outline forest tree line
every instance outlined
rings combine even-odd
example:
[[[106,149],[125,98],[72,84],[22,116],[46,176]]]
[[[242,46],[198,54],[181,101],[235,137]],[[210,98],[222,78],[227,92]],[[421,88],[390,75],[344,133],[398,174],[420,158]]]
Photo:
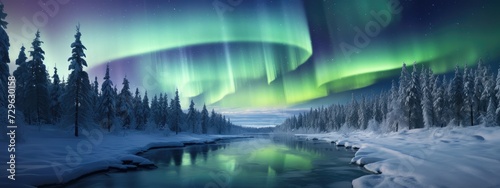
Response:
[[[26,53],[26,49],[23,45],[15,62],[18,68],[12,73],[16,79],[16,97],[15,105],[17,122],[21,122],[21,117],[28,125],[38,125],[49,124],[74,126],[74,134],[78,137],[80,128],[97,125],[110,132],[118,128],[126,130],[131,129],[143,130],[148,129],[169,129],[177,133],[183,131],[205,134],[211,133],[216,134],[225,134],[230,133],[232,128],[242,131],[240,127],[231,123],[229,119],[213,110],[209,112],[204,104],[201,111],[196,109],[192,100],[188,110],[185,114],[181,108],[178,91],[175,91],[175,96],[169,98],[166,93],[155,95],[149,100],[147,91],[142,95],[138,88],[132,94],[127,77],[123,79],[121,91],[118,91],[110,77],[110,70],[108,64],[100,89],[97,76],[91,84],[88,73],[83,68],[88,66],[85,52],[86,48],[81,41],[80,25],[76,27],[75,41],[70,46],[72,50],[68,59],[70,73],[66,80],[61,80],[56,67],[52,76],[49,75],[44,62],[45,58],[45,53],[42,47],[43,42],[39,31],[37,31],[29,52],[29,59]],[[8,23],[4,20],[7,15],[3,10],[4,5],[0,3],[0,104],[3,114],[8,103],[7,98],[7,86],[9,74],[9,37],[5,31]]]
[[[343,130],[366,129],[385,132],[429,127],[442,127],[450,125],[471,126],[482,124],[489,126],[495,126],[500,125],[500,68],[495,76],[494,72],[480,60],[475,69],[464,66],[461,70],[457,65],[453,78],[448,81],[445,76],[435,75],[430,68],[423,67],[419,70],[414,63],[411,73],[403,63],[398,83],[393,80],[391,90],[382,92],[377,96],[354,98],[347,104],[335,104],[328,107],[322,107],[288,118],[280,125],[275,128],[277,132],[301,132],[312,133]]]

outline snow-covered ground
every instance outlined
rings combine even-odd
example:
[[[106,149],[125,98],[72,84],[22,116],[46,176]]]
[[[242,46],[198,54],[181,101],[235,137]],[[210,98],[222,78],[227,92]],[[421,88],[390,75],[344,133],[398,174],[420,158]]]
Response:
[[[0,181],[0,187],[28,187],[42,185],[66,183],[77,178],[90,173],[111,168],[120,169],[134,168],[138,165],[152,165],[153,162],[133,154],[157,147],[181,147],[186,144],[203,143],[212,142],[218,139],[226,139],[240,137],[242,136],[202,135],[183,133],[175,135],[176,133],[132,131],[109,133],[96,129],[81,132],[79,138],[75,138],[70,131],[62,131],[51,126],[42,126],[41,130],[38,127],[31,126],[18,130],[17,137],[15,157],[15,181],[7,179],[9,172],[4,169],[1,170],[2,177]],[[10,160],[6,149],[2,149],[0,160],[3,164]],[[7,146],[7,142],[2,139],[1,144]],[[137,165],[130,165],[126,163],[133,163]]]
[[[297,135],[311,139],[316,138],[321,140],[334,141],[338,146],[343,145],[349,147],[359,148],[351,162],[361,165],[368,170],[377,174],[363,176],[352,181],[354,187],[410,187],[414,188],[421,187],[471,187],[475,188],[484,187],[500,187],[500,127],[473,126],[464,128],[458,127],[433,128],[425,129],[405,130],[400,132],[383,134],[363,131],[358,131],[347,133],[337,133]]]

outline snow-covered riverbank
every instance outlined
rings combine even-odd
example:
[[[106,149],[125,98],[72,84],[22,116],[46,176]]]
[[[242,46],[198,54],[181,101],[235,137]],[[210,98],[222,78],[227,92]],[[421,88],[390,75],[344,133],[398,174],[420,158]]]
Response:
[[[474,127],[453,127],[407,130],[395,133],[382,134],[363,131],[358,131],[347,133],[336,133],[296,135],[310,139],[316,138],[327,141],[334,142],[340,146],[359,148],[351,162],[361,165],[368,170],[377,174],[364,176],[354,180],[353,187],[455,187],[500,187],[500,140],[500,127],[472,126]]]
[[[15,182],[6,177],[11,173],[3,169],[1,173],[0,187],[29,187],[34,186],[65,183],[90,173],[111,169],[121,169],[134,168],[134,165],[126,165],[131,162],[137,166],[144,166],[153,165],[149,160],[135,155],[137,153],[148,150],[152,148],[165,147],[180,147],[191,144],[201,144],[213,142],[220,139],[240,138],[242,136],[212,135],[202,135],[183,133],[176,135],[172,133],[135,131],[117,132],[109,134],[101,131],[97,129],[85,131],[79,138],[75,138],[70,131],[62,131],[57,129],[53,129],[48,126],[41,129],[37,127],[26,127],[19,131],[20,138],[17,138],[15,156]],[[9,153],[2,151],[0,159],[4,165],[9,159]]]

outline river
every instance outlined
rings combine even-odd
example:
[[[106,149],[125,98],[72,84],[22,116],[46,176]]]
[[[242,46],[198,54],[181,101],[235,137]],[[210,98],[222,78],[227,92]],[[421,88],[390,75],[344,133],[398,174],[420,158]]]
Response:
[[[219,141],[215,144],[201,145],[195,145],[179,148],[153,149],[139,155],[146,158],[157,164],[158,168],[150,170],[142,169],[136,171],[99,173],[78,180],[65,187],[149,187],[203,187],[207,188],[244,187],[352,187],[351,181],[368,173],[355,165],[349,163],[354,154],[352,149],[338,148],[333,144],[321,141],[301,140],[293,137],[277,136],[265,136],[256,138]]]

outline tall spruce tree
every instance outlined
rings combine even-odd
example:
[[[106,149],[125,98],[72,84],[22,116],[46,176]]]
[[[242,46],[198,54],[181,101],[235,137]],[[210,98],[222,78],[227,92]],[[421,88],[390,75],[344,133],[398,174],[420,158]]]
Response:
[[[468,118],[471,127],[472,125],[473,127],[476,116],[474,115],[475,109],[474,111],[475,106],[474,93],[474,80],[472,72],[465,65],[464,70],[464,98],[465,98],[463,107],[464,117],[466,117],[466,121]]]
[[[134,127],[138,130],[143,129],[144,122],[143,111],[142,98],[141,96],[138,88],[136,88],[135,95],[133,101],[133,114],[135,119],[136,127]]]
[[[94,81],[91,85],[92,89],[92,94],[93,114],[94,112],[93,116],[96,121],[98,121],[100,115],[98,114],[99,110],[99,108],[98,110],[100,104],[99,102],[100,100],[99,85],[97,76],[96,75]]]
[[[349,109],[347,120],[349,126],[352,128],[358,129],[359,127],[358,121],[359,117],[359,115],[358,111],[359,105],[357,101],[355,99],[354,95],[352,95],[352,101],[348,109]],[[303,121],[304,117],[299,115],[299,121],[301,121],[300,126],[300,127],[304,126],[304,122]]]
[[[367,104],[366,99],[363,95],[362,97],[360,105],[359,103],[358,114],[358,124],[360,127],[360,129],[366,129],[368,125],[368,123],[370,116],[368,112]]]
[[[142,101],[142,110],[143,124],[146,125],[148,124],[149,119],[151,110],[149,104],[148,94],[146,90],[143,98]]]
[[[424,122],[424,126],[426,127],[430,127],[434,125],[435,123],[434,109],[433,102],[433,97],[432,93],[434,89],[434,76],[431,70],[429,69],[423,69],[421,73],[421,84],[423,92],[422,93],[422,110]]]
[[[201,114],[201,122],[202,134],[206,134],[208,133],[208,129],[209,119],[208,112],[206,108],[206,105],[204,104]]]
[[[53,123],[57,123],[60,121],[63,111],[62,112],[61,97],[62,93],[61,84],[58,73],[57,74],[57,69],[58,68],[54,67],[54,75],[52,76],[53,80],[53,82],[51,86],[50,93],[51,99],[50,110],[52,121]]]
[[[464,98],[463,85],[463,78],[458,66],[456,66],[455,71],[455,75],[451,83],[450,84],[448,94],[449,92],[449,97],[450,101],[449,103],[451,108],[450,108],[452,113],[451,114],[452,119],[454,119],[458,125],[462,125],[462,110]]]
[[[418,73],[414,64],[413,72],[412,72],[410,81],[409,86],[407,89],[407,97],[405,101],[405,105],[408,111],[407,110],[408,123],[409,129],[422,128],[423,126],[423,118],[421,105],[422,101],[421,102],[422,97],[420,85],[420,82]]]
[[[150,116],[151,114],[151,120],[156,126],[156,128],[160,128],[160,123],[161,119],[158,111],[160,111],[160,105],[158,101],[158,97],[156,94],[151,101],[151,111]]]
[[[177,134],[181,131],[182,117],[183,113],[181,108],[180,101],[178,93],[178,89],[177,91],[176,89],[175,96],[172,100],[170,108],[171,108],[171,120],[170,120],[172,125],[171,125],[174,130],[176,133]]]
[[[17,68],[13,73],[16,79],[16,99],[21,99],[26,97],[25,95],[26,93],[27,81],[30,77],[31,73],[30,69],[28,66],[27,57],[25,52],[25,48],[26,47],[22,46],[17,59],[16,62]],[[17,100],[16,103],[16,108],[21,111],[24,111],[24,105],[25,101],[23,100]]]
[[[196,120],[197,118],[196,113],[196,109],[194,108],[195,104],[193,101],[194,100],[191,100],[190,105],[188,110],[187,119],[187,124],[189,128],[194,134],[196,131],[196,126],[197,121]]]
[[[87,50],[85,46],[82,44],[81,39],[80,25],[77,25],[76,28],[75,41],[71,45],[72,51],[72,55],[68,59],[69,63],[70,61],[69,69],[71,72],[68,78],[66,90],[63,96],[63,103],[66,108],[67,115],[66,113],[67,118],[74,120],[74,134],[77,138],[79,135],[79,126],[88,126],[92,122],[93,118],[93,113],[90,111],[93,109],[92,100],[92,90],[87,72],[83,70],[84,66],[88,66],[86,60],[85,61],[86,56],[83,50]]]
[[[168,100],[167,95],[160,94],[159,100],[158,102],[159,104],[158,117],[160,121],[160,126],[161,128],[165,128],[167,124],[169,114]]]
[[[217,121],[217,114],[216,114],[214,109],[213,108],[210,114],[210,118],[209,121],[208,128],[214,131],[216,131]]]
[[[444,86],[439,85],[439,78],[436,77],[434,81],[435,83],[435,88],[434,88],[432,93],[433,97],[433,111],[435,122],[436,125],[442,127],[444,126],[446,122],[444,120],[444,112],[445,114],[444,105],[446,100],[445,97],[445,93],[443,89]]]
[[[408,122],[408,112],[409,110],[405,104],[407,97],[408,93],[407,93],[410,81],[410,76],[408,72],[407,67],[405,63],[403,63],[399,80],[399,87],[396,88],[394,82],[391,91],[391,98],[392,98],[390,106],[390,110],[388,115],[388,119],[390,124],[394,130],[398,131],[400,127],[404,124]]]
[[[50,121],[49,116],[50,99],[49,92],[49,82],[47,78],[48,74],[46,68],[44,64],[44,55],[45,53],[41,47],[42,42],[40,39],[40,33],[38,30],[35,36],[36,36],[32,44],[33,51],[30,51],[30,55],[32,59],[29,63],[29,70],[31,74],[27,81],[27,86],[25,92],[25,113],[28,123],[46,123]]]
[[[120,118],[121,116],[122,123],[122,127],[125,129],[129,129],[132,123],[132,118],[133,114],[132,109],[133,111],[133,100],[132,95],[130,91],[129,82],[126,77],[123,80],[123,86],[119,95],[118,94],[117,110],[117,114]]]
[[[498,125],[496,121],[497,119],[495,105],[493,101],[494,101],[492,96],[489,101],[487,111],[483,121],[484,122],[486,126],[496,126]]]
[[[160,128],[161,124],[161,117],[160,110],[161,108],[158,99],[157,95],[155,95],[152,100],[151,103],[151,120],[154,122],[158,129]]]
[[[100,121],[99,121],[102,127],[107,129],[109,133],[110,132],[115,118],[116,109],[115,107],[116,103],[115,92],[113,89],[113,83],[110,79],[109,69],[109,65],[107,65],[103,84],[102,82],[101,91],[101,97],[100,104],[98,109],[100,117]]]
[[[479,61],[477,67],[475,71],[474,80],[474,99],[473,97],[474,103],[474,112],[476,112],[478,119],[482,112],[485,112],[487,107],[483,103],[481,100],[482,93],[484,90],[484,81],[483,77],[485,72],[485,68],[483,65],[482,61]]]
[[[481,103],[483,103],[486,108],[486,110],[482,112],[482,115],[485,116],[487,112],[487,109],[489,105],[490,99],[495,96],[494,90],[495,86],[495,81],[490,73],[488,68],[487,67],[484,75],[483,78],[484,91],[481,94]],[[495,105],[495,100],[493,100],[493,105]]]

